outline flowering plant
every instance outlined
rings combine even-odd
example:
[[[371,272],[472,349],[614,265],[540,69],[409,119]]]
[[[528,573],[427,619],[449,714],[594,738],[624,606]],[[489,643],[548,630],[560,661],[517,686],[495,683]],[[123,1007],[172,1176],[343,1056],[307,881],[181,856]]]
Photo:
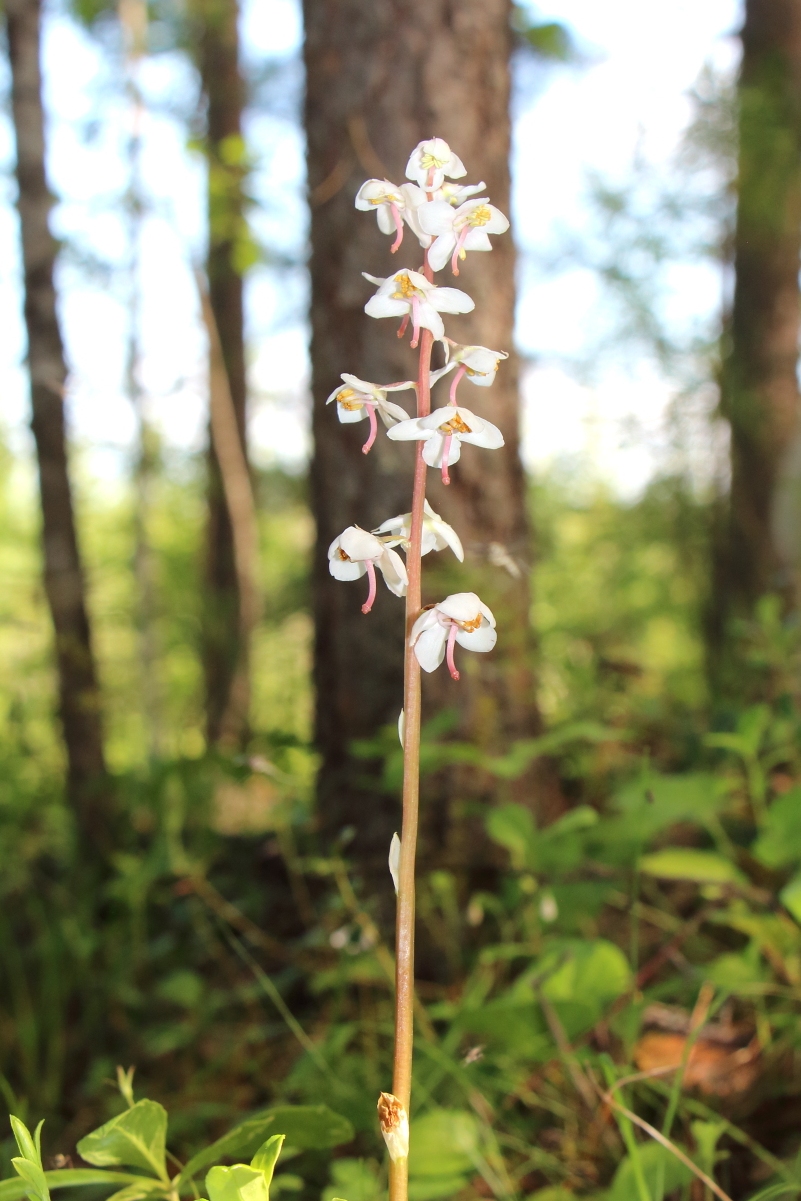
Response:
[[[355,197],[358,210],[376,212],[380,231],[394,235],[392,254],[402,245],[405,226],[416,237],[424,254],[420,270],[400,269],[384,279],[363,273],[378,289],[364,307],[369,317],[400,317],[399,338],[412,326],[411,348],[418,350],[417,380],[377,386],[347,373],[327,401],[336,401],[340,421],[370,420],[370,433],[362,449],[367,454],[377,438],[379,413],[392,440],[416,442],[411,512],[384,520],[372,533],[353,524],[335,539],[329,550],[329,568],[334,578],[351,581],[368,574],[369,592],[361,611],[369,614],[376,592],[376,566],[393,594],[407,598],[403,709],[398,723],[404,758],[401,836],[393,837],[388,864],[397,895],[395,1044],[392,1092],[381,1092],[378,1104],[379,1121],[390,1156],[390,1201],[405,1201],[408,1195],[409,1111],[412,1070],[414,967],[415,866],[418,820],[421,699],[421,670],[432,672],[445,660],[452,678],[459,680],[454,654],[456,645],[478,652],[490,652],[497,638],[495,618],[489,608],[472,591],[454,594],[423,608],[421,584],[422,556],[449,546],[461,561],[464,553],[458,534],[432,510],[425,497],[427,466],[441,470],[444,484],[450,484],[449,468],[459,460],[463,443],[494,450],[504,445],[503,433],[493,424],[457,402],[457,388],[463,377],[480,387],[490,386],[506,353],[481,346],[461,346],[445,336],[443,315],[471,312],[475,301],[460,289],[435,284],[433,275],[450,261],[454,276],[468,251],[491,251],[490,235],[506,232],[510,222],[483,194],[486,185],[457,185],[445,181],[464,178],[467,168],[441,138],[423,140],[410,154],[403,186],[379,179],[366,180]],[[453,371],[447,403],[431,411],[431,386]],[[387,398],[388,391],[415,390],[417,412],[412,416]],[[444,348],[445,365],[432,373],[431,360],[435,340]],[[405,551],[405,564],[395,548]]]

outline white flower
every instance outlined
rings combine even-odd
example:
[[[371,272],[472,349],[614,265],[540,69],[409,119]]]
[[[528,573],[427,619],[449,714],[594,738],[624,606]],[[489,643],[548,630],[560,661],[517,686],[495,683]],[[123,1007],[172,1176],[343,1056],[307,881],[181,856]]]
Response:
[[[345,385],[337,388],[327,398],[326,404],[337,401],[337,413],[341,423],[354,423],[368,417],[370,425],[368,437],[362,448],[364,454],[369,452],[375,440],[377,432],[376,414],[378,411],[386,427],[409,418],[408,413],[400,406],[388,401],[386,397],[386,392],[404,390],[417,387],[414,381],[407,381],[379,386],[347,373],[342,373],[341,378]]]
[[[428,197],[425,191],[413,183],[405,183],[400,189],[404,202],[403,219],[417,238],[422,248],[429,248],[433,238],[423,230],[419,221],[419,209],[428,202]]]
[[[372,534],[356,526],[350,526],[332,542],[328,550],[329,572],[338,580],[355,580],[367,573],[369,580],[368,599],[362,607],[362,613],[368,613],[374,603],[376,592],[375,565],[381,570],[388,588],[397,596],[405,596],[408,582],[406,568],[401,557]]]
[[[466,199],[486,189],[486,182],[482,181],[476,185],[459,185],[451,183],[444,183],[432,196],[432,200],[445,200],[454,207],[458,207]]]
[[[450,404],[457,405],[456,390],[461,379],[466,375],[470,382],[477,386],[490,387],[494,381],[500,362],[508,358],[508,353],[495,351],[482,346],[461,346],[446,338],[443,343],[448,361],[445,366],[432,373],[430,378],[431,386],[450,371],[456,368],[456,374],[450,386]]]
[[[355,207],[361,211],[376,211],[378,226],[382,233],[389,234],[396,233],[396,238],[390,249],[394,254],[401,245],[403,237],[403,216],[405,205],[403,190],[387,180],[369,179],[361,186],[355,199]]]
[[[454,209],[447,200],[434,200],[419,209],[417,216],[423,230],[435,238],[428,252],[428,262],[435,271],[441,270],[450,257],[454,275],[459,275],[458,260],[465,258],[468,250],[479,251],[490,251],[492,246],[488,235],[504,233],[509,227],[509,222],[505,215],[485,198],[469,199]]]
[[[391,841],[388,862],[390,872],[393,882],[396,895],[399,893],[399,879],[401,848],[401,841],[396,831]]]
[[[381,1092],[378,1103],[378,1114],[380,1126],[390,1157],[393,1162],[406,1159],[409,1151],[409,1124],[407,1112],[401,1101],[392,1094]]]
[[[412,349],[418,345],[420,328],[428,328],[438,340],[444,336],[444,327],[440,313],[468,313],[474,308],[474,302],[467,294],[457,289],[437,287],[421,274],[411,270],[402,270],[385,279],[363,272],[364,277],[378,286],[378,292],[364,305],[367,315],[378,318],[389,317],[401,317],[402,321],[398,336],[403,336],[411,317],[413,328]]]
[[[429,466],[442,468],[443,483],[449,484],[448,467],[460,459],[462,441],[490,449],[497,449],[504,445],[503,435],[495,425],[479,417],[464,407],[449,405],[436,410],[426,417],[409,419],[394,426],[387,433],[392,440],[424,440],[423,459]]]
[[[426,608],[415,622],[411,632],[410,642],[422,669],[429,673],[434,671],[446,657],[451,676],[458,681],[459,675],[454,662],[454,642],[458,643],[467,649],[479,652],[488,652],[495,646],[497,635],[495,628],[495,619],[490,609],[482,603],[476,594],[467,592],[452,594],[436,605]]]
[[[406,176],[428,191],[434,191],[442,186],[445,176],[454,179],[463,177],[466,173],[466,169],[460,159],[450,149],[443,139],[435,138],[421,141],[410,156],[406,169]]]
[[[424,499],[424,513],[421,546],[421,554],[424,555],[433,550],[439,551],[449,546],[460,562],[464,560],[464,551],[460,540],[454,529],[433,511],[428,501]],[[411,534],[411,512],[384,521],[374,532],[378,536],[384,535],[383,542],[389,546],[401,545],[406,551]]]

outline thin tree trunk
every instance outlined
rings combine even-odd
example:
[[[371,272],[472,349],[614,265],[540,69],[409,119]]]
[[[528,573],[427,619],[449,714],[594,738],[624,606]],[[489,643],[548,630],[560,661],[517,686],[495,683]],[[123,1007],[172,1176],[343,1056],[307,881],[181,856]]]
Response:
[[[799,458],[799,393],[797,375],[799,329],[799,256],[801,252],[801,0],[747,0],[739,90],[739,144],[738,205],[735,238],[735,287],[724,369],[722,409],[731,426],[731,485],[729,509],[717,565],[711,632],[713,651],[719,654],[726,642],[732,617],[749,616],[757,599],[768,593],[781,593],[787,606],[797,603],[801,477]]]
[[[443,136],[468,167],[467,182],[485,181],[492,201],[508,213],[510,132],[509,105],[510,5],[501,0],[342,0],[336,5],[306,0],[306,113],[311,219],[313,422],[312,502],[318,528],[314,569],[316,728],[322,760],[318,794],[320,818],[330,835],[349,825],[356,833],[351,849],[365,873],[383,879],[390,837],[398,827],[397,799],[381,792],[363,760],[353,755],[350,744],[396,722],[402,697],[403,607],[383,589],[369,617],[362,616],[357,591],[330,578],[326,554],[330,540],[353,522],[367,529],[410,508],[413,452],[380,436],[369,456],[361,454],[360,426],[340,425],[325,401],[343,370],[380,384],[414,376],[414,357],[387,322],[370,321],[362,309],[372,290],[359,276],[362,269],[382,277],[404,265],[419,269],[422,252],[408,229],[395,261],[373,218],[354,209],[354,195],[366,176],[386,177],[401,184],[409,153],[422,138]],[[528,573],[530,540],[519,441],[516,363],[511,357],[489,391],[461,382],[460,402],[501,426],[507,445],[495,453],[467,447],[446,489],[429,472],[431,504],[458,530],[467,550],[464,569],[444,553],[425,559],[424,600],[441,599],[448,591],[473,590],[497,613],[499,645],[491,656],[470,656],[458,685],[442,674],[424,681],[430,709],[446,704],[459,712],[459,735],[493,748],[539,729],[531,671]],[[492,254],[471,254],[457,283],[477,300],[475,315],[445,321],[454,339],[510,351],[513,337],[514,249],[510,238],[497,238]],[[423,804],[424,842],[444,861],[486,860],[486,838],[466,832],[450,779]],[[459,803],[478,786],[462,780]]]
[[[85,584],[77,539],[67,461],[63,394],[67,374],[56,308],[54,273],[56,246],[47,223],[52,205],[45,174],[44,116],[41,97],[39,0],[8,0],[5,7],[12,78],[12,110],[17,149],[18,206],[22,238],[28,358],[31,385],[32,423],[39,465],[45,588],[54,626],[61,717],[68,764],[68,791],[85,835],[92,841],[103,844],[107,827],[105,800],[107,781],[102,742],[101,706],[85,599]]]
[[[242,128],[244,90],[240,68],[237,0],[191,0],[191,13],[196,25],[196,58],[207,108],[207,132],[209,244],[207,262],[209,294],[244,457],[247,464],[246,415],[246,376],[244,342],[242,251],[247,239],[242,190],[246,167]],[[232,701],[232,688],[241,692],[243,673],[247,676],[248,648],[243,643],[243,625],[232,527],[214,438],[210,435],[206,580],[206,616],[203,653],[206,688],[207,734],[209,742],[235,745],[247,739],[247,712]]]

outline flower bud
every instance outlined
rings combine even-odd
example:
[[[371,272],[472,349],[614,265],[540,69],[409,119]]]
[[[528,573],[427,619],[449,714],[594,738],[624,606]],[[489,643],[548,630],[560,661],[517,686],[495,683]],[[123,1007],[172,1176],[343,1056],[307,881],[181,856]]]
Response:
[[[409,1125],[407,1112],[399,1099],[390,1093],[381,1092],[377,1107],[381,1130],[391,1159],[393,1163],[408,1157],[409,1143]]]

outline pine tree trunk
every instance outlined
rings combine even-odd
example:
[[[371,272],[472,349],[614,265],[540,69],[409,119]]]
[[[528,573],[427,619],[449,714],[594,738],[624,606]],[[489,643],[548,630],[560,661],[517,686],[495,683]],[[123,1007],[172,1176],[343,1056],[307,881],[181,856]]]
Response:
[[[33,428],[39,466],[45,589],[54,627],[60,711],[68,765],[68,792],[88,841],[103,844],[107,827],[105,802],[108,785],[103,752],[100,701],[85,598],[85,583],[77,539],[67,461],[63,391],[67,374],[57,314],[54,275],[56,244],[48,229],[52,200],[46,183],[44,127],[40,66],[40,0],[8,0],[5,7],[12,78],[12,110],[17,149],[18,207],[22,239],[25,296],[24,309],[27,333]]]
[[[322,761],[318,793],[320,818],[330,836],[351,825],[356,834],[349,850],[367,875],[385,877],[387,848],[399,821],[396,797],[380,791],[367,763],[352,753],[351,743],[396,722],[402,701],[403,605],[383,588],[370,615],[361,615],[359,586],[337,582],[328,575],[327,549],[332,539],[351,523],[368,529],[410,508],[413,455],[410,446],[391,442],[381,433],[369,456],[360,452],[366,426],[341,425],[325,402],[343,370],[380,384],[414,376],[415,358],[390,321],[370,320],[362,309],[374,288],[360,277],[362,269],[382,277],[404,265],[419,269],[422,252],[409,230],[395,258],[371,215],[354,210],[355,192],[372,175],[402,184],[408,155],[421,138],[444,137],[468,167],[466,182],[486,181],[486,195],[508,213],[510,133],[509,104],[510,5],[505,0],[342,0],[336,5],[306,0],[306,113],[311,219],[313,422],[312,502],[318,528],[314,569],[316,726]],[[519,440],[516,364],[512,355],[489,390],[461,382],[459,402],[501,426],[507,445],[499,452],[466,447],[447,489],[429,471],[429,501],[461,535],[467,552],[464,569],[446,551],[424,560],[424,600],[441,599],[448,591],[473,590],[495,611],[499,628],[498,646],[491,656],[464,656],[462,680],[454,684],[444,671],[423,681],[431,713],[445,704],[458,711],[458,735],[497,751],[513,737],[529,736],[539,728],[532,680],[528,585],[530,541]],[[510,235],[496,238],[492,254],[471,254],[456,282],[447,267],[441,282],[464,288],[477,302],[473,315],[446,319],[446,332],[457,341],[510,351],[513,337],[514,249]],[[453,775],[429,791],[424,842],[440,862],[485,859],[486,837],[464,825],[458,806],[488,784],[461,778],[457,803]],[[447,384],[440,386],[433,403],[447,402]]]
[[[726,643],[731,617],[750,615],[755,602],[766,593],[781,593],[787,606],[796,604],[800,540],[801,462],[799,458],[799,393],[797,375],[799,329],[799,256],[801,252],[801,0],[748,0],[742,37],[743,55],[739,85],[739,137],[738,206],[735,239],[735,286],[723,380],[723,411],[731,426],[731,485],[729,510],[718,564],[712,623],[712,644],[719,651]]]
[[[244,89],[240,67],[237,0],[191,0],[191,13],[196,26],[195,54],[207,107],[207,132],[209,243],[207,262],[209,293],[244,456],[247,463],[246,412],[247,390],[244,345],[243,289],[241,253],[246,233],[243,193],[246,166],[242,127]],[[242,601],[238,584],[233,534],[214,440],[210,434],[206,579],[206,613],[203,654],[206,689],[207,735],[209,742],[235,746],[247,738],[248,648],[243,642]]]

